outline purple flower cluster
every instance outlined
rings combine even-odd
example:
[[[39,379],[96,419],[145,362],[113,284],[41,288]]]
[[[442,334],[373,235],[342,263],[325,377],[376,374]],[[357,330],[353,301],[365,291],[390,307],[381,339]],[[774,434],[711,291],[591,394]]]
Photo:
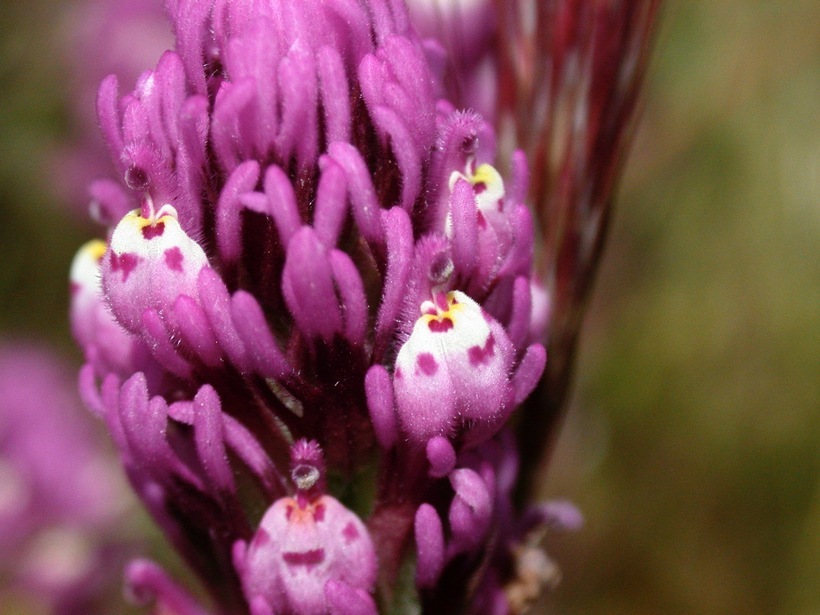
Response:
[[[533,539],[546,526],[576,526],[580,520],[569,505],[513,506],[519,459],[508,419],[537,386],[545,367],[544,331],[550,307],[534,271],[535,225],[526,201],[529,173],[524,152],[512,153],[505,174],[498,170],[494,128],[474,111],[458,109],[444,62],[448,46],[419,37],[401,0],[167,0],[176,42],[124,97],[115,76],[103,80],[96,103],[99,122],[121,182],[102,180],[91,185],[96,218],[108,226],[107,241],[94,240],[81,249],[72,266],[72,327],[87,360],[80,377],[84,402],[106,422],[137,495],[208,589],[217,613],[285,614],[398,612],[409,600],[430,613],[519,613],[555,572]],[[133,594],[181,615],[205,612],[152,562],[137,561],[127,571]],[[493,13],[483,2],[474,12],[475,38],[459,40],[463,77],[479,92]]]
[[[123,537],[114,529],[125,520],[130,501],[126,487],[109,457],[99,444],[73,389],[70,371],[43,347],[0,340],[0,554],[0,603],[4,606],[21,600],[32,609],[44,609],[60,615],[76,615],[95,612],[101,594],[116,586],[116,567],[121,565],[127,550]]]

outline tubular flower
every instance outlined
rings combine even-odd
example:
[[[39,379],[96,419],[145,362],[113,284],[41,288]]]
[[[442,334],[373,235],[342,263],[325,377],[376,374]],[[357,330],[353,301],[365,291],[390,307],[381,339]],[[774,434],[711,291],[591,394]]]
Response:
[[[539,382],[547,361],[543,337],[553,305],[536,277],[534,220],[527,203],[527,157],[519,151],[497,159],[494,127],[477,113],[461,109],[440,66],[448,47],[419,35],[401,0],[166,0],[176,44],[122,96],[116,76],[103,80],[97,98],[98,119],[119,179],[93,185],[97,220],[109,221],[106,247],[83,248],[73,267],[72,323],[87,361],[79,379],[84,401],[106,422],[136,494],[209,591],[217,613],[376,613],[415,603],[428,612],[504,613],[518,610],[521,601],[509,592],[539,551],[531,536],[550,521],[535,508],[513,505],[519,457],[508,423]],[[132,597],[183,615],[207,612],[154,563],[138,559],[126,571]],[[494,36],[484,32],[470,44],[476,58],[488,57]]]

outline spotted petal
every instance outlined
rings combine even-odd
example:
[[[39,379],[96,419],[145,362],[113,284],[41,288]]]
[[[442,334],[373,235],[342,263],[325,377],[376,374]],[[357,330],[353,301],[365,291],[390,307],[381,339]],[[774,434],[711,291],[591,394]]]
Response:
[[[398,353],[394,375],[394,384],[398,414],[403,430],[416,441],[423,442],[436,435],[451,435],[459,421],[498,424],[509,413],[510,375],[513,350],[504,329],[473,300],[462,292],[454,291],[422,305],[422,315],[417,321],[410,336]]]
[[[353,602],[366,607],[376,579],[376,555],[368,531],[360,519],[333,497],[320,492],[324,483],[321,453],[316,442],[296,442],[292,449],[292,478],[297,489],[296,496],[277,499],[265,514],[255,535],[246,549],[240,545],[233,556],[249,601],[271,605],[273,613],[326,613],[334,609],[327,603],[329,594],[335,602]]]
[[[115,228],[102,263],[102,284],[104,293],[114,315],[123,327],[135,333],[140,330],[142,316],[145,310],[152,308],[162,316],[182,294],[197,298],[197,277],[202,268],[207,265],[207,258],[201,247],[182,230],[173,207],[165,205],[154,215],[143,216],[140,210],[130,211]]]

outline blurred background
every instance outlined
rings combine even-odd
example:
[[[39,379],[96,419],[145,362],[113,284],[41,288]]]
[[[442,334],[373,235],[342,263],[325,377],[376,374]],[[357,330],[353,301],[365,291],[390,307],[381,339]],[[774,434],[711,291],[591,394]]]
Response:
[[[586,527],[577,534],[548,536],[547,548],[563,570],[563,583],[539,609],[550,613],[820,614],[820,137],[820,7],[815,1],[667,1],[646,86],[640,127],[621,186],[614,223],[583,334],[574,396],[544,487],[544,496],[573,499],[586,515]],[[70,386],[81,357],[71,342],[67,318],[67,271],[76,248],[94,235],[75,185],[84,168],[60,153],[93,130],[77,109],[93,109],[93,93],[71,67],[72,53],[90,42],[76,31],[77,7],[67,2],[2,0],[0,27],[0,338],[5,356],[18,351],[49,353],[69,393],[58,403],[72,406],[103,460],[112,455],[98,424],[81,412]],[[119,503],[99,525],[79,524],[91,551],[112,543],[167,558],[150,526],[120,491]],[[47,612],[43,596],[32,597],[29,586],[12,584],[31,547],[0,548],[0,603],[19,613]],[[20,503],[12,473],[0,463],[0,526]],[[34,560],[77,569],[65,552]],[[109,600],[119,600],[118,580],[102,576]],[[125,46],[145,42],[139,32],[131,32]],[[84,98],[69,95],[77,87]]]

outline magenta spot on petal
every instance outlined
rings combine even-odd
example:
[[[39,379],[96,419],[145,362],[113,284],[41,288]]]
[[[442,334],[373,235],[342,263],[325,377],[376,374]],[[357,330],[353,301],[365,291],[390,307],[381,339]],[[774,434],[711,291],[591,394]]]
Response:
[[[175,246],[176,247],[165,249],[164,256],[166,264],[171,270],[182,272],[183,271],[182,264],[184,257],[179,247]]]
[[[316,522],[323,522],[325,515],[325,510],[326,508],[324,504],[317,504],[314,509],[314,518]]]
[[[80,291],[81,287],[82,286],[78,283],[74,282],[70,282],[70,294],[72,295],[76,294]]]
[[[314,549],[302,552],[284,552],[282,556],[285,562],[290,565],[302,565],[310,567],[321,563],[325,557],[324,549]]]
[[[494,355],[494,350],[495,342],[493,334],[491,332],[483,348],[477,345],[469,348],[468,353],[469,360],[471,365],[476,366],[489,362],[490,358]]]
[[[252,542],[252,546],[256,547],[260,547],[270,542],[270,536],[267,531],[262,528],[259,528],[256,533],[254,537]]]
[[[143,236],[145,240],[150,240],[156,237],[162,236],[164,231],[165,223],[160,221],[155,224],[150,224],[142,227],[141,231]]]
[[[400,368],[398,367],[397,366],[394,372],[394,378],[401,379],[402,377],[402,372]]]
[[[474,184],[474,191],[476,195],[478,195],[484,192],[487,188],[486,183],[484,182],[478,182]]]
[[[487,226],[487,222],[485,217],[481,211],[477,209],[477,224],[480,229],[485,229]]]
[[[126,282],[130,274],[136,267],[139,261],[139,257],[135,254],[126,252],[119,255],[112,251],[111,254],[111,267],[112,271],[122,271],[122,281]]]
[[[352,522],[349,522],[343,530],[343,535],[348,543],[349,543],[359,538],[359,531]]]
[[[428,353],[420,353],[417,359],[418,368],[426,375],[431,376],[437,372],[438,368],[438,364],[432,354]]]
[[[428,326],[430,330],[435,333],[441,332],[445,332],[453,328],[454,325],[452,319],[446,317],[440,320],[432,319],[428,322]]]
[[[504,208],[505,202],[503,198],[499,198],[497,202],[497,208],[499,212],[503,212]]]
[[[295,507],[292,505],[288,505],[286,507],[285,514],[285,518],[289,521],[293,513]]]

